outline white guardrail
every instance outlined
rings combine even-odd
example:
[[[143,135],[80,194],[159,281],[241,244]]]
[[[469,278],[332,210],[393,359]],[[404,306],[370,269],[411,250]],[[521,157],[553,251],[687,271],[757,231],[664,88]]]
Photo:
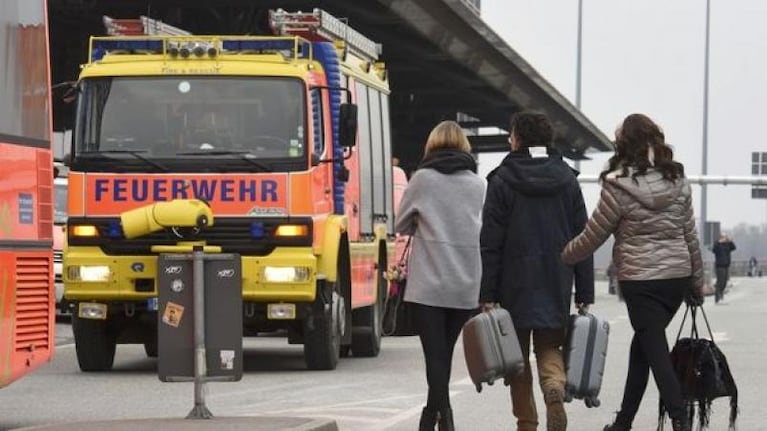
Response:
[[[699,175],[690,175],[685,178],[692,184],[705,184],[730,185],[767,185],[767,176],[729,176],[707,175],[703,176]],[[599,175],[579,175],[578,178],[579,182],[584,183],[598,183],[599,179]]]

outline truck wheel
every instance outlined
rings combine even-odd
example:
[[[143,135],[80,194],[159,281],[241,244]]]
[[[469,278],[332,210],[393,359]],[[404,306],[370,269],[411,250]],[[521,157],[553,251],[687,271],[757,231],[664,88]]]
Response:
[[[351,349],[355,357],[375,357],[379,355],[381,344],[381,339],[380,308],[375,304],[354,312],[355,325],[352,329],[352,342]],[[356,323],[358,318],[367,322],[358,327]]]
[[[340,355],[341,327],[339,321],[339,316],[343,316],[343,298],[334,292],[332,303],[328,310],[324,310],[320,312],[313,317],[313,328],[310,327],[308,318],[304,328],[304,357],[308,369],[313,370],[331,370],[336,368]]]
[[[77,357],[80,369],[84,372],[90,372],[107,371],[112,370],[116,346],[116,338],[108,332],[107,321],[101,320],[83,319],[73,313],[72,324]]]
[[[157,358],[158,356],[158,344],[156,339],[152,340],[149,340],[144,342],[144,349],[147,356],[148,357],[153,358]]]
[[[377,267],[377,299],[376,303],[353,312],[352,345],[352,351],[355,357],[375,357],[379,355],[381,346],[383,304],[386,293],[386,288],[387,282],[383,274],[386,268],[385,244],[382,255],[379,251],[379,261]]]

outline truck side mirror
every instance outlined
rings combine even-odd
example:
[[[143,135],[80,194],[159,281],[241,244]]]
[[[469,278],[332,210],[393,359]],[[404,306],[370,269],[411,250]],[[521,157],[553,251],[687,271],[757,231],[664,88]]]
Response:
[[[344,103],[340,105],[340,113],[339,136],[340,145],[345,148],[352,148],[355,144],[358,124],[357,121],[357,105],[349,103]]]

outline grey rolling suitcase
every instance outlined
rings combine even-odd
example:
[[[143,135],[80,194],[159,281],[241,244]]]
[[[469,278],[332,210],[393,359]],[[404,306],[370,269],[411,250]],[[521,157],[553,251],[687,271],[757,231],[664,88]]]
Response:
[[[496,379],[503,378],[506,385],[510,384],[509,377],[515,373],[522,372],[524,368],[524,362],[520,346],[510,314],[504,308],[497,308],[490,311],[481,313],[468,320],[463,328],[463,344],[466,363],[470,376],[478,392],[482,391],[482,383],[493,384]]]
[[[588,313],[583,315],[575,314],[570,316],[567,343],[565,347],[565,359],[567,372],[566,391],[566,400],[570,401],[574,398],[583,399],[587,407],[598,407],[600,403],[598,397],[601,387],[606,359],[609,331],[609,322]]]

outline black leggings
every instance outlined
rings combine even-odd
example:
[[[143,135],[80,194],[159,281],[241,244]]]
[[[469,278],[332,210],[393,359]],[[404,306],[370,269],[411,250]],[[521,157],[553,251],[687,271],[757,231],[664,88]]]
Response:
[[[689,278],[639,281],[620,281],[620,288],[626,303],[630,320],[635,332],[631,343],[628,372],[621,409],[618,415],[617,422],[630,426],[638,410],[648,382],[649,373],[651,369],[661,397],[672,419],[684,417],[685,411],[681,388],[671,363],[665,329],[671,321],[682,303],[685,291],[691,287],[691,279]]]
[[[449,396],[449,384],[454,347],[463,325],[472,316],[473,310],[468,310],[428,306],[423,304],[411,303],[407,304],[412,308],[414,322],[420,338],[425,358],[428,392],[427,407],[433,410],[437,410],[450,407]]]

